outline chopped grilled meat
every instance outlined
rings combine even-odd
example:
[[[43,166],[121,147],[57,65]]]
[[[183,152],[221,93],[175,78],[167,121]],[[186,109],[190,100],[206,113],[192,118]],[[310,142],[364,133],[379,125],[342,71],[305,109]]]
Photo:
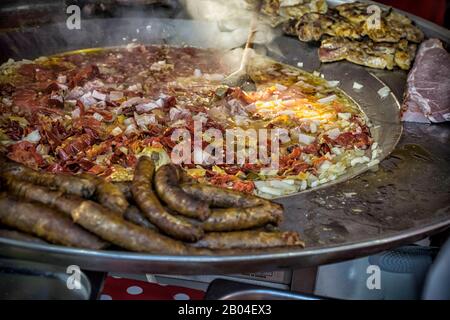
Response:
[[[304,14],[312,12],[322,13],[326,12],[328,8],[327,4],[325,0],[263,0],[261,11],[267,18],[272,26],[275,27],[284,22],[290,19],[296,19],[301,18]]]
[[[301,41],[307,42],[312,41],[318,41],[325,35],[351,38],[352,39],[360,39],[362,31],[359,25],[354,25],[345,18],[340,16],[335,10],[331,9],[325,14],[313,13],[308,13],[304,15],[299,19],[295,20],[296,19],[291,20],[284,26],[284,30],[287,34],[298,37]]]
[[[355,2],[353,3],[347,3],[337,6],[336,9],[342,17],[344,17],[356,25],[362,25],[362,36],[368,36],[373,42],[390,42],[395,43],[403,39],[416,43],[423,41],[424,35],[420,29],[413,25],[412,21],[403,15],[390,9],[391,10],[382,10],[378,25],[372,25],[372,19],[368,19],[372,16],[373,12],[368,10],[372,4],[368,3]]]
[[[319,57],[322,62],[332,62],[346,60],[361,65],[373,68],[382,69],[387,69],[392,70],[396,65],[403,69],[408,69],[415,55],[415,45],[409,45],[404,40],[397,44],[385,43],[375,43],[371,41],[366,41],[362,42],[349,40],[344,38],[330,38],[322,41],[319,51]]]

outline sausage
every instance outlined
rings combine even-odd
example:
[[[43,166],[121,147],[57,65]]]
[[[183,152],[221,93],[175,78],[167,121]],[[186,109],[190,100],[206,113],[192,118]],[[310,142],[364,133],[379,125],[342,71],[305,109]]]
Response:
[[[96,189],[94,195],[96,199],[100,204],[114,212],[122,216],[125,212],[129,206],[129,204],[126,197],[119,187],[116,185],[101,178],[89,174],[85,174],[81,177],[92,181],[96,184]]]
[[[2,238],[6,238],[10,239],[15,240],[30,242],[41,244],[46,244],[46,242],[41,239],[28,234],[13,230],[1,229],[0,230],[0,237]]]
[[[220,232],[208,233],[199,241],[191,245],[198,248],[205,248],[217,250],[238,249],[257,249],[290,246],[295,246],[304,247],[304,243],[300,239],[299,233],[293,232],[272,232],[250,231],[239,231],[235,232]]]
[[[34,201],[53,208],[70,217],[71,210],[79,204],[83,199],[76,196],[66,195],[61,191],[54,191],[23,181],[18,180],[13,176],[9,174],[2,174],[2,180],[8,189],[8,191],[16,197],[23,198],[28,201]]]
[[[135,170],[134,178],[132,184],[132,193],[137,205],[145,215],[149,221],[160,229],[164,233],[177,239],[193,242],[199,240],[203,235],[203,231],[200,227],[195,226],[188,222],[177,218],[170,214],[165,210],[152,190],[152,186],[151,182],[153,179],[155,168],[151,159],[143,155],[139,160]]]
[[[154,230],[158,230],[157,229],[154,225],[150,223],[143,213],[137,207],[133,205],[130,205],[126,211],[124,215],[124,217],[126,220],[143,227]]]
[[[156,191],[158,195],[167,205],[171,209],[185,216],[198,219],[202,221],[206,220],[211,213],[208,203],[197,199],[189,195],[182,190],[179,184],[182,177],[181,178],[180,168],[172,164],[166,164],[168,165],[161,166],[156,173],[154,182]]]
[[[133,197],[131,189],[131,182],[113,182],[113,183],[122,193],[129,202],[131,202],[133,201]]]
[[[181,254],[186,252],[185,244],[169,238],[154,231],[143,228],[127,221],[115,214],[112,214],[106,209],[95,202],[71,195],[66,195],[61,192],[47,190],[42,187],[32,185],[25,182],[8,179],[7,185],[10,191],[28,200],[33,200],[54,208],[72,218],[73,221],[79,224],[89,231],[103,239],[121,247],[134,251],[147,252],[162,252],[176,254]]]
[[[19,230],[23,232],[32,234],[49,242],[62,245],[96,250],[104,248],[106,244],[90,233],[79,226],[75,225],[69,218],[50,208],[39,204],[26,202],[20,199],[15,198],[2,194],[0,197],[0,222],[4,225]]]
[[[204,184],[183,184],[181,187],[184,192],[196,198],[204,201],[210,204],[212,207],[225,208],[237,207],[242,208],[257,206],[270,203],[272,202],[262,198],[228,189]]]
[[[219,232],[243,230],[261,227],[270,224],[278,225],[281,221],[282,216],[274,213],[269,207],[263,205],[249,208],[239,208],[217,209],[212,210],[212,213],[208,219],[202,223],[203,230],[209,232]]]
[[[143,252],[172,254],[177,255],[186,254],[188,251],[186,246],[180,241],[174,240],[155,231],[138,226],[131,223],[116,215],[108,214],[103,207],[91,201],[85,200],[75,209],[71,213],[74,221],[104,239],[119,246],[132,251]]]
[[[44,186],[53,190],[59,190],[68,194],[72,194],[86,198],[92,197],[96,189],[96,184],[92,181],[78,177],[64,174],[56,174],[45,172],[39,172],[28,168],[22,165],[9,161],[2,166],[2,171],[12,175],[17,179],[32,183],[38,185]]]

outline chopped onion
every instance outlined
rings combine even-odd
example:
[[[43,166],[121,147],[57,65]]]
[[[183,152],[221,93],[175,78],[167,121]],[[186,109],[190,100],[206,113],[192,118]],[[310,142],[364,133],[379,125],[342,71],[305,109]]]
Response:
[[[128,100],[123,102],[120,106],[123,107],[130,107],[136,104],[142,103],[143,101],[143,99],[139,97],[133,97],[129,99]]]
[[[97,103],[97,101],[96,99],[92,97],[91,93],[89,92],[80,97],[79,99],[83,104],[85,107],[89,107]]]
[[[81,109],[78,108],[74,109],[71,113],[71,117],[74,119],[81,117],[80,116],[81,111],[79,110]]]
[[[98,120],[99,121],[103,121],[104,117],[100,114],[96,112],[96,113],[93,114],[94,119]]]
[[[262,168],[259,173],[260,175],[265,176],[275,176],[277,175],[279,170],[278,169],[266,168]]]
[[[202,77],[202,73],[200,69],[195,69],[194,72],[194,77],[198,78]]]
[[[154,109],[160,108],[160,105],[157,104],[153,102],[148,102],[150,103],[145,103],[137,105],[136,107],[136,111],[139,113],[145,113],[150,111]]]
[[[353,89],[357,90],[361,90],[364,86],[363,85],[358,83],[359,82],[354,82],[353,85]]]
[[[281,196],[283,195],[283,191],[279,189],[267,186],[262,186],[258,187],[257,185],[257,189],[261,192],[269,195],[276,196]],[[255,183],[256,185],[256,182]]]
[[[376,159],[371,161],[366,165],[369,167],[369,168],[374,167],[380,164],[380,160]]]
[[[127,90],[130,91],[138,91],[142,90],[142,84],[138,83],[130,86],[129,86]]]
[[[128,136],[130,135],[138,132],[136,125],[133,123],[132,123],[128,125],[124,133],[127,137]]]
[[[159,107],[163,107],[165,103],[165,98],[160,98],[155,102]]]
[[[376,142],[375,141],[372,145],[372,150],[374,150],[378,148],[378,143]]]
[[[234,116],[234,120],[236,124],[236,125],[240,126],[244,126],[249,124],[250,120],[247,116],[237,115]]]
[[[303,0],[280,0],[280,7],[287,7],[299,5],[304,3]]]
[[[389,87],[386,86],[382,88],[378,91],[378,95],[383,99],[387,97],[387,95],[388,97],[391,91]]]
[[[333,154],[337,155],[341,155],[342,153],[342,149],[338,147],[333,147],[331,150]]]
[[[352,167],[358,165],[356,164],[361,164],[370,162],[371,160],[367,157],[363,156],[365,157],[359,157],[352,159],[350,164]]]
[[[71,99],[77,99],[84,95],[84,90],[80,87],[75,87],[67,94],[66,99],[70,100]]]
[[[96,99],[101,101],[105,101],[106,99],[106,94],[104,94],[95,90],[92,93],[92,97]]]
[[[193,120],[197,121],[201,121],[203,122],[207,120],[208,118],[207,114],[206,114],[202,112],[201,112],[197,114],[192,117]]]
[[[338,128],[334,128],[334,129],[327,131],[327,135],[333,140],[337,139],[341,133],[340,129]]]
[[[283,115],[292,116],[296,114],[296,112],[292,110],[285,110],[278,112],[278,115]]]
[[[352,113],[338,113],[338,117],[343,120],[347,120],[346,121],[350,119],[352,115],[350,114]]]
[[[283,192],[283,194],[288,193],[292,193],[297,191],[299,187],[294,184],[290,184],[285,182],[286,181],[278,180],[271,180],[273,181],[269,181],[270,188],[271,187],[276,188]]]
[[[282,85],[277,83],[276,85],[275,83],[275,86],[276,90],[280,91],[284,91],[288,89],[286,86]]]
[[[328,86],[334,88],[338,86],[339,86],[340,82],[341,81],[328,81]]]
[[[180,119],[182,119],[190,113],[188,111],[184,109],[181,109],[174,107],[170,109],[169,113],[169,117],[171,121],[176,121]]]
[[[122,99],[124,95],[123,96],[123,92],[119,91],[111,91],[109,94],[109,100],[112,101],[116,101]]]
[[[298,62],[297,65],[299,68],[303,68],[304,67],[304,63],[302,62]]]
[[[126,118],[123,123],[124,123],[125,126],[129,126],[130,124],[134,124],[135,122],[134,118],[130,117],[131,118]]]
[[[221,81],[226,77],[222,74],[204,74],[204,78],[209,81]]]
[[[111,133],[113,136],[117,136],[121,134],[123,132],[121,128],[119,127],[115,127],[111,132]]]
[[[318,125],[314,122],[311,122],[310,125],[310,129],[311,133],[316,133],[318,129],[317,126]]]
[[[140,115],[135,112],[134,115],[135,120],[137,125],[142,128],[146,129],[148,124],[156,123],[156,120],[154,115],[150,114],[144,114]]]
[[[326,172],[331,167],[332,163],[329,161],[327,160],[323,162],[319,168],[318,171],[320,173]]]
[[[327,97],[326,97],[318,100],[319,103],[324,104],[330,103],[337,99],[337,96],[336,95],[332,95]]]
[[[22,141],[26,141],[34,144],[39,142],[41,138],[39,131],[40,130],[35,130],[31,132],[28,135],[22,139]]]
[[[59,75],[57,78],[57,82],[61,84],[65,84],[67,80],[67,76],[63,75]]]
[[[161,71],[164,66],[166,65],[166,61],[164,60],[162,61],[160,61],[153,63],[151,67],[150,66],[150,70],[155,71]]]
[[[316,139],[317,138],[308,135],[302,134],[300,133],[298,136],[299,143],[301,143],[307,145],[312,144]]]

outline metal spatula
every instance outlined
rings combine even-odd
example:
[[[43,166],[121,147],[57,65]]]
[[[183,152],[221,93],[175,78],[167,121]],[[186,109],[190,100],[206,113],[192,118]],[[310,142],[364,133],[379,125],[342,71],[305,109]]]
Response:
[[[247,39],[246,45],[244,49],[242,58],[240,66],[238,70],[232,73],[225,78],[221,83],[225,85],[231,87],[239,87],[246,91],[256,91],[256,85],[247,72],[249,59],[252,51],[253,46],[253,42],[257,31],[258,17],[258,11],[255,11],[252,16],[249,35]]]

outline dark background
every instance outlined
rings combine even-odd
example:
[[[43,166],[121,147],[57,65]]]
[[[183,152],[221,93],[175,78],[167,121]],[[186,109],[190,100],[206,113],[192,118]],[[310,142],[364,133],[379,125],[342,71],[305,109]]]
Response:
[[[447,28],[450,28],[450,0],[377,0],[377,1],[394,7],[411,13],[431,21],[439,25],[444,26]]]

